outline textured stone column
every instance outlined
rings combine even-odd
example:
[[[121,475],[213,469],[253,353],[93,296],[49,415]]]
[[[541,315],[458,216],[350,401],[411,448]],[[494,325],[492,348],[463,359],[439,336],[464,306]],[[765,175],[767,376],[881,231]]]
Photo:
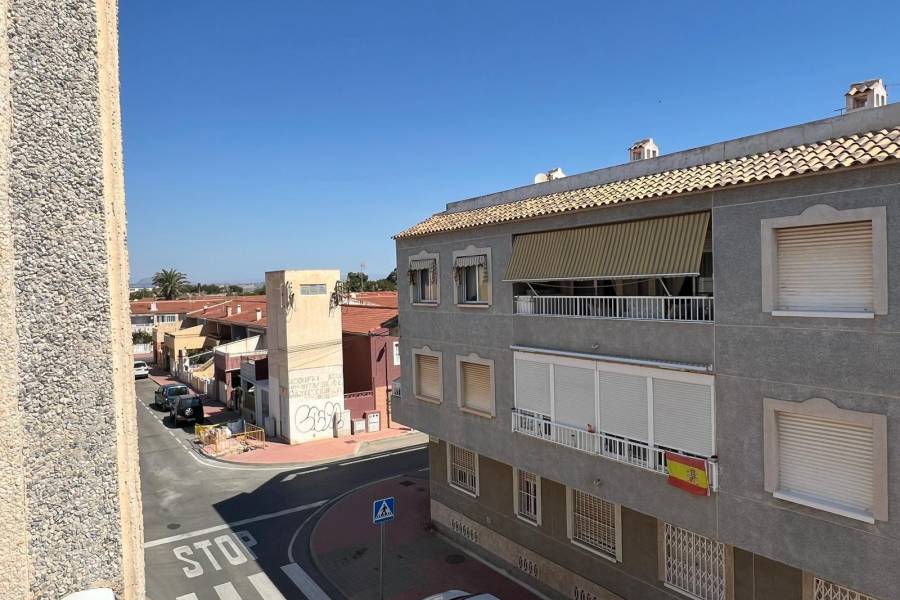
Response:
[[[118,84],[116,1],[0,0],[0,598],[60,598],[68,593],[92,587],[112,587],[121,598],[143,598],[143,553],[135,407],[127,294],[128,277]]]

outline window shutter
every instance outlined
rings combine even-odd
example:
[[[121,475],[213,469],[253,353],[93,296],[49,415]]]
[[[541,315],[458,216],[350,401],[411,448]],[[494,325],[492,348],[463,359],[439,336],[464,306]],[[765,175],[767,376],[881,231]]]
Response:
[[[713,411],[712,386],[653,378],[653,402],[654,444],[707,457],[714,455],[713,430],[712,421]]]
[[[606,432],[641,441],[648,441],[647,382],[646,377],[601,371],[599,375],[600,379],[600,429]]]
[[[865,426],[830,420],[800,414],[777,412],[779,491],[792,492],[868,513],[872,513],[873,497],[874,437],[872,429]]]
[[[778,308],[782,310],[827,310],[842,311],[861,310],[872,311],[874,306],[872,221],[854,222],[780,229],[776,230]]]
[[[441,400],[441,375],[438,357],[428,355],[416,354],[417,386],[416,394],[425,397],[437,400]]]
[[[462,361],[460,365],[461,370],[462,400],[463,406],[490,413],[493,413],[493,400],[491,374],[491,367],[487,365]]]
[[[554,421],[568,426],[585,429],[589,423],[596,429],[597,425],[595,402],[595,383],[594,370],[570,366],[554,365],[554,398],[555,404]]]
[[[551,413],[549,363],[530,361],[516,358],[515,363],[515,406],[519,409],[538,413],[549,416]]]

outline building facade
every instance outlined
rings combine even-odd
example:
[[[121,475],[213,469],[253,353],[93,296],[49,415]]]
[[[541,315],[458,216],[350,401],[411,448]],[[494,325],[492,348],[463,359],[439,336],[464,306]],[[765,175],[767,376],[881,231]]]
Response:
[[[900,106],[886,105],[812,123],[462,201],[397,235],[400,311],[402,391],[394,405],[397,420],[430,434],[432,521],[438,529],[524,578],[551,597],[585,599],[815,600],[896,598],[899,587],[900,523],[893,511],[900,501],[900,397],[900,336]]]

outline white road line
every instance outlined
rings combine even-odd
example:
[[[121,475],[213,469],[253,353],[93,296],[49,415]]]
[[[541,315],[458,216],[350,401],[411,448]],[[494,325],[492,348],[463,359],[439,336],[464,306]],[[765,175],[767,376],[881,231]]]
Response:
[[[286,600],[284,597],[269,578],[264,572],[260,572],[248,577],[248,579],[263,600]]]
[[[220,600],[241,600],[240,596],[235,589],[231,582],[227,582],[213,587]]]
[[[190,593],[177,597],[176,600],[197,600],[197,597],[195,593]]]
[[[291,563],[280,568],[304,594],[308,600],[332,600],[297,563]]]
[[[368,461],[380,459],[400,454],[424,450],[427,449],[424,446],[420,447],[397,451],[364,458],[347,462],[339,463],[339,466],[346,466]]]
[[[311,473],[322,471],[328,469],[327,465],[326,467],[322,467],[294,473],[291,473],[285,476],[280,482],[287,482],[292,480],[298,476],[300,476]]]
[[[231,529],[248,524],[279,517],[295,513],[317,508],[328,502],[328,499],[279,511],[207,528],[146,542],[144,544],[145,549],[167,544],[178,541],[226,529]]]
[[[419,471],[417,472],[423,472],[430,471],[430,467],[425,467],[417,470]]]

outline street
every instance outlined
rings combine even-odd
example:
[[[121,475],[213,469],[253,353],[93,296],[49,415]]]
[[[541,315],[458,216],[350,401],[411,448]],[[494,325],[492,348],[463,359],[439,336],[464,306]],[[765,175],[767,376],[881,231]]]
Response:
[[[175,428],[169,425],[168,415],[151,407],[156,384],[149,379],[136,382],[141,478],[143,505],[147,596],[149,600],[243,600],[297,598],[320,600],[342,597],[316,570],[309,553],[309,536],[316,521],[328,504],[358,487],[393,476],[423,477],[427,468],[425,447],[408,448],[311,468],[256,467],[232,465],[203,458],[192,448],[192,425]]]

